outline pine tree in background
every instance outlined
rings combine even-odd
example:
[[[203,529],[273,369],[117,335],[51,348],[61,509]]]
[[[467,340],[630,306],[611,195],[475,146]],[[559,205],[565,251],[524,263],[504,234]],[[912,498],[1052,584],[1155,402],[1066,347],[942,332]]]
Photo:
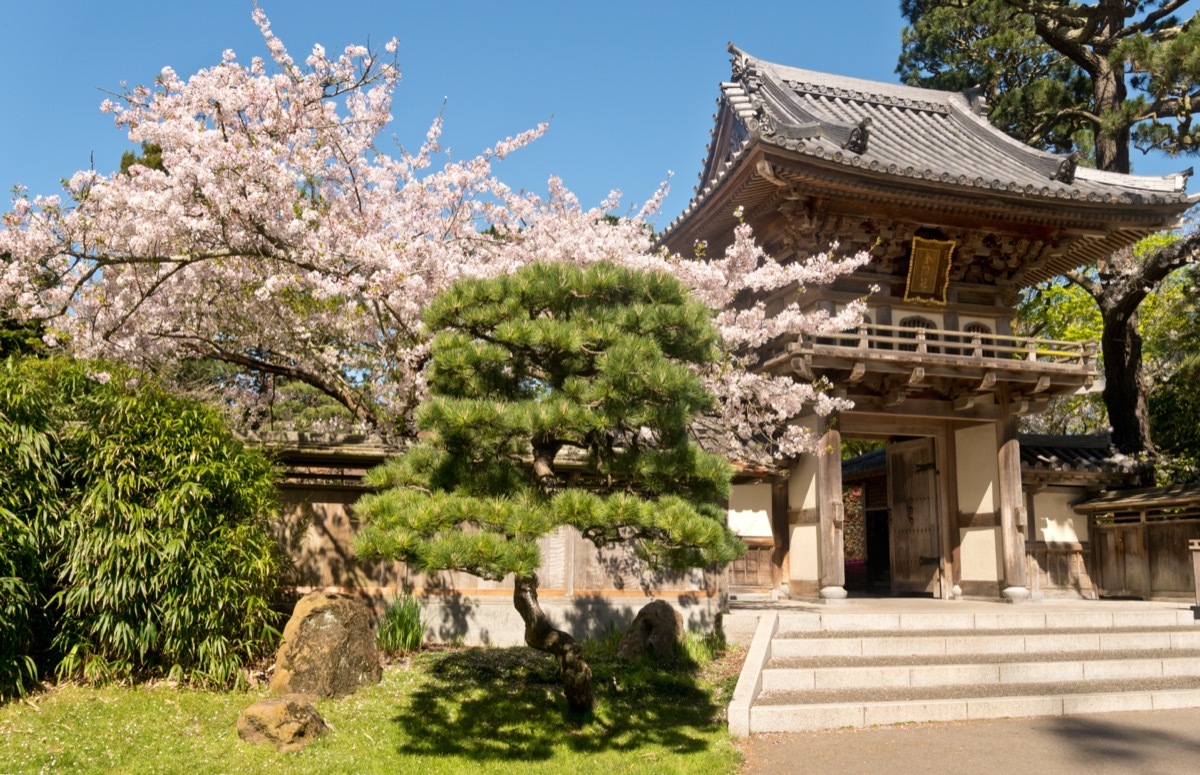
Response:
[[[601,262],[587,267],[537,262],[508,277],[460,281],[438,296],[425,313],[425,324],[434,332],[428,380],[431,394],[418,416],[424,440],[370,475],[379,491],[362,499],[356,508],[364,524],[357,547],[361,556],[404,560],[420,571],[458,570],[496,581],[515,575],[514,604],[524,621],[526,644],[558,658],[569,708],[583,711],[593,706],[591,672],[574,637],[553,627],[538,603],[539,538],[569,525],[598,546],[633,540],[641,557],[654,567],[678,570],[726,564],[745,550],[725,525],[721,502],[728,497],[731,470],[727,462],[698,448],[688,435],[694,415],[714,405],[694,370],[720,357],[719,339],[708,309],[666,272],[644,273]],[[563,459],[577,461],[581,475],[564,478],[560,470]]]
[[[1131,147],[1173,155],[1195,154],[1200,147],[1200,129],[1193,122],[1200,109],[1200,15],[1188,0],[1107,0],[1085,3],[1074,0],[900,0],[900,11],[909,25],[902,33],[903,51],[896,69],[906,84],[957,90],[978,83],[989,103],[989,120],[1025,142],[1057,152],[1075,151],[1101,171],[1132,173]],[[1144,300],[1177,269],[1197,262],[1200,236],[1194,229],[1177,240],[1161,240],[1153,250],[1123,251],[1098,261],[1095,268],[1070,272],[1065,276],[1093,298],[1102,318],[1101,341],[1105,377],[1104,400],[1115,446],[1124,453],[1154,461],[1155,455],[1138,311]],[[1153,484],[1153,466],[1143,468],[1143,484]]]

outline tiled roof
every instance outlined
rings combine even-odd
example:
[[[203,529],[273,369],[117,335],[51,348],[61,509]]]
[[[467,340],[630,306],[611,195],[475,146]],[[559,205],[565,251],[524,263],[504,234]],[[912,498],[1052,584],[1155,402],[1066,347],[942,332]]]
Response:
[[[746,130],[720,141],[724,148],[710,146],[706,168],[692,204],[679,219],[684,220],[739,165],[753,141],[884,178],[899,178],[1025,199],[1081,201],[1103,204],[1185,205],[1191,201],[1185,191],[1189,171],[1159,177],[1124,175],[1076,167],[1070,158],[1039,151],[1010,138],[982,117],[986,107],[978,95],[931,90],[838,76],[779,65],[756,59],[733,46],[733,80],[721,85],[723,102]],[[851,140],[860,126],[866,129],[865,145]]]
[[[1107,435],[1076,436],[1064,435],[1021,435],[1019,439],[1022,470],[1119,474],[1132,474],[1138,470],[1138,462],[1116,450]]]
[[[1112,445],[1107,435],[1080,436],[1068,435],[1043,435],[1023,434],[1019,436],[1021,468],[1026,473],[1039,472],[1101,474],[1134,474],[1137,469],[1136,461],[1118,452]],[[859,476],[885,473],[887,468],[885,449],[880,449],[843,461],[842,472],[844,477]]]

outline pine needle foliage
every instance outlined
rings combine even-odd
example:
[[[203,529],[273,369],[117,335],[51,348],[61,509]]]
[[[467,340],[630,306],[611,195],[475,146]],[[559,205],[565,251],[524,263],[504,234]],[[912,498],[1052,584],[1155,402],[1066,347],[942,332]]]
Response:
[[[377,492],[361,499],[355,508],[365,524],[358,538],[359,553],[368,557],[402,559],[422,571],[459,570],[490,580],[535,574],[540,562],[537,540],[562,526],[573,526],[597,545],[633,540],[641,557],[656,568],[681,569],[725,564],[745,548],[726,527],[721,503],[728,497],[731,469],[725,460],[701,450],[688,435],[691,419],[714,404],[694,370],[720,357],[719,341],[709,311],[668,274],[638,272],[603,262],[586,267],[539,262],[507,277],[461,281],[435,299],[426,312],[425,323],[434,332],[428,378],[431,395],[418,414],[424,441],[369,474]]]

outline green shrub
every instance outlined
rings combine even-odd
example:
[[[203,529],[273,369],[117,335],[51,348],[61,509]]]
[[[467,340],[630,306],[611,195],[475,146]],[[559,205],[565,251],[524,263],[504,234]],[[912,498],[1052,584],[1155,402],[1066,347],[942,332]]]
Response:
[[[215,410],[173,394],[125,369],[60,359],[9,361],[0,368],[0,416],[9,415],[18,386],[51,402],[41,428],[53,451],[50,464],[11,513],[24,525],[42,560],[41,582],[23,578],[22,584],[40,583],[40,601],[49,621],[33,639],[51,642],[44,662],[57,663],[58,674],[96,681],[163,675],[198,682],[229,684],[238,680],[241,666],[267,650],[277,634],[272,606],[284,567],[268,521],[274,508],[274,474],[268,459],[234,439]],[[20,456],[3,453],[5,470],[21,471]],[[10,423],[27,434],[35,432],[18,420]]]
[[[379,623],[377,635],[377,644],[380,650],[389,655],[397,655],[419,650],[423,642],[425,625],[418,602],[415,598],[407,594],[402,594],[391,601]]]
[[[0,535],[0,701],[23,694],[38,679],[37,658],[48,646],[44,617],[49,585],[41,555],[45,542],[38,531],[61,509],[58,487],[58,457],[52,437],[47,431],[52,422],[52,405],[46,394],[27,382],[9,378],[6,370],[0,370]]]

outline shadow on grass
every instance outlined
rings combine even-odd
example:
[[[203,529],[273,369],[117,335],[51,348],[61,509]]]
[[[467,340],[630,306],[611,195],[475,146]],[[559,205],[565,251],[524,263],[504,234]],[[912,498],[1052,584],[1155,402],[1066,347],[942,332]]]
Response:
[[[460,650],[422,655],[428,681],[412,694],[409,702],[392,721],[400,726],[408,740],[403,753],[463,757],[474,761],[497,760],[544,761],[566,751],[578,754],[670,751],[674,755],[706,751],[720,735],[719,710],[709,691],[696,680],[694,667],[685,660],[659,665],[647,660],[619,663],[608,646],[600,646],[601,652],[586,654],[594,673],[597,702],[595,712],[584,716],[568,714],[556,666],[550,657],[526,648]]]

